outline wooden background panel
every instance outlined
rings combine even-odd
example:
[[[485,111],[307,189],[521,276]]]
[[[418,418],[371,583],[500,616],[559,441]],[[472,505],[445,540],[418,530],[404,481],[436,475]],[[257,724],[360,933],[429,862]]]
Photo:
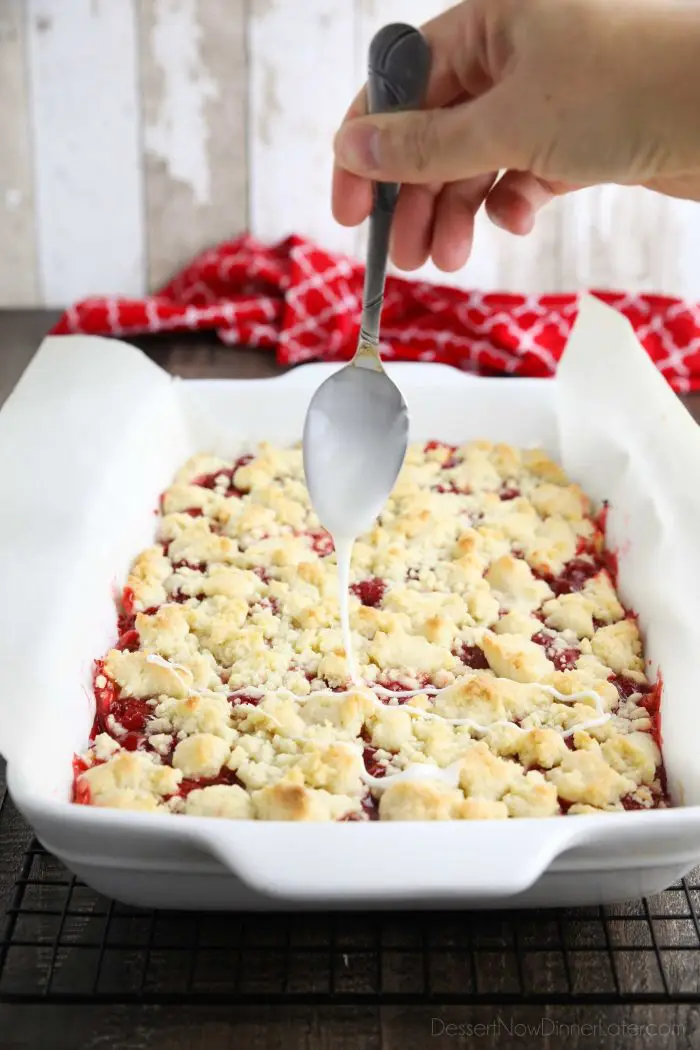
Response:
[[[566,198],[561,242],[563,283],[569,288],[589,287],[653,291],[700,300],[700,205],[694,202],[679,201],[636,187],[603,186],[581,191]]]
[[[32,162],[29,127],[26,56],[25,7],[24,0],[3,0],[0,4],[0,127],[2,134],[0,145],[0,305],[34,305],[37,301],[36,257],[34,234],[34,208]]]
[[[496,227],[482,211],[477,217],[472,257],[461,275],[461,287],[474,288],[490,291],[516,291],[521,293],[558,292],[567,288],[566,272],[562,264],[562,234],[566,204],[560,200],[554,200],[537,217],[534,230],[526,237],[517,237]]]
[[[248,180],[247,117],[246,0],[141,0],[138,5],[139,49],[139,75],[143,124],[146,240],[148,253],[147,284],[154,290],[201,249],[240,233],[246,228]]]
[[[365,78],[367,51],[373,32],[391,20],[422,23],[450,5],[446,0],[241,0],[0,0],[0,305],[63,305],[94,292],[138,295],[163,283],[176,269],[206,247],[248,228],[268,242],[297,231],[334,250],[363,256],[367,231],[339,228],[330,213],[331,141],[345,108]],[[558,200],[539,215],[533,235],[518,240],[478,216],[473,256],[460,274],[444,275],[428,264],[414,276],[468,288],[530,292],[607,287],[650,290],[700,299],[700,205],[674,201],[637,189],[603,187]]]
[[[143,239],[134,10],[132,0],[27,0],[31,120],[34,142],[37,235],[41,302],[57,306],[96,292],[136,295],[143,291]]]
[[[253,232],[265,241],[276,240],[291,233],[300,233],[335,251],[352,252],[355,239],[354,231],[338,226],[330,215],[331,141],[357,86],[355,74],[355,24],[352,0],[304,0],[303,6],[290,0],[251,0],[249,32],[250,75],[250,222]]]

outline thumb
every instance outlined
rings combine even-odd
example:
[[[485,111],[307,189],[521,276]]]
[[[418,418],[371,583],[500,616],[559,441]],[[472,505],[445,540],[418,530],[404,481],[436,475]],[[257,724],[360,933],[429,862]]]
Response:
[[[341,127],[334,142],[336,161],[340,167],[371,180],[419,184],[456,181],[496,170],[519,167],[520,136],[513,124],[513,106],[505,105],[500,86],[471,101],[451,108],[372,115],[350,120]],[[513,136],[507,133],[508,125],[515,130]]]

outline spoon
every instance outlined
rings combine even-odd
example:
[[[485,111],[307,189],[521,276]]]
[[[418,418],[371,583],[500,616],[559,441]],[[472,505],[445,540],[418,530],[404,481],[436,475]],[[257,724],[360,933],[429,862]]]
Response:
[[[393,183],[376,183],[370,220],[360,337],[353,361],[329,377],[317,390],[309,405],[303,436],[304,469],[311,501],[318,518],[336,542],[349,542],[370,528],[390,494],[403,463],[408,441],[408,410],[402,394],[384,370],[379,353],[379,324],[383,301],[390,233],[399,187]],[[392,24],[377,32],[369,48],[368,93],[369,110],[373,113],[418,108],[422,102],[430,69],[430,51],[426,40],[418,30],[407,25]]]

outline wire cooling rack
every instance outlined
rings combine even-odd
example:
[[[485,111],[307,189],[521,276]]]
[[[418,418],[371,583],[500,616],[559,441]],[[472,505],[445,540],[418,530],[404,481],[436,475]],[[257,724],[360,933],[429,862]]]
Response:
[[[485,912],[255,915],[167,913],[130,908],[107,900],[77,880],[37,844],[7,798],[0,802],[0,1002],[223,1003],[455,1004],[524,1003],[571,1004],[700,1002],[700,870],[657,897],[609,907],[512,913]]]

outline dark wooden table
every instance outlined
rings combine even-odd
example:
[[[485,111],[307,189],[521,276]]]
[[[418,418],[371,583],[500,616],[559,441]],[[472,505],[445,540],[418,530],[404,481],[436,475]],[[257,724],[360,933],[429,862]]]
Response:
[[[238,1007],[198,1005],[138,1005],[116,1002],[95,1004],[26,1006],[0,1002],[0,1050],[138,1050],[148,1048],[160,1050],[274,1050],[321,1050],[325,1048],[361,1050],[419,1050],[430,1045],[525,1046],[592,1048],[607,1046],[700,1048],[700,1008],[695,1004],[679,1001],[623,1005],[535,1006],[514,1005],[426,1006]],[[166,339],[133,340],[167,371],[185,377],[221,377],[256,378],[279,373],[272,353],[222,348],[213,338],[190,336]],[[10,393],[57,314],[46,311],[0,311],[0,405]],[[10,810],[0,848],[0,919],[5,911],[28,832],[20,818]],[[700,991],[700,948],[693,942],[694,951],[676,953],[674,964],[685,968],[678,978],[682,988]],[[696,419],[700,419],[700,394],[685,400]],[[482,1025],[469,1040],[460,1025]],[[679,924],[667,934],[672,940],[683,935]],[[674,908],[660,901],[661,917]],[[675,1034],[665,1034],[662,1025],[676,1026]],[[644,974],[639,970],[639,988],[644,990]],[[624,926],[625,907],[621,905],[620,920]],[[4,785],[0,767],[0,796]]]

